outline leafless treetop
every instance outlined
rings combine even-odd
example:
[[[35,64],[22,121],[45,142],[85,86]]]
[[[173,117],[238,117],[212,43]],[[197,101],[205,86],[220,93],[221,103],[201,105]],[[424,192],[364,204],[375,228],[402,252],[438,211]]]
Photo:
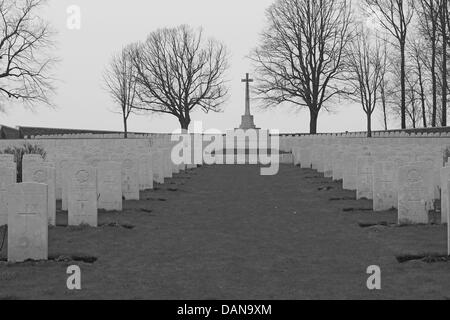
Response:
[[[119,53],[115,54],[111,60],[108,68],[104,74],[104,80],[108,90],[115,103],[120,106],[122,110],[121,113],[125,112],[128,115],[132,110],[135,105],[136,97],[136,70],[131,57],[133,46],[127,46]]]
[[[175,115],[184,127],[190,123],[190,111],[197,107],[201,108],[204,112],[219,111],[227,95],[227,89],[225,85],[224,74],[228,66],[225,46],[211,39],[207,40],[203,39],[202,30],[197,31],[184,25],[179,27],[170,29],[169,28],[161,29],[151,33],[146,41],[138,46],[134,53],[133,58],[137,71],[138,94],[141,104],[139,108],[148,111],[165,113]]]
[[[54,49],[54,43],[52,39],[53,33],[47,23],[37,15],[37,11],[45,4],[46,0],[26,0],[22,1],[6,0],[0,0],[0,93],[3,97],[16,99],[31,105],[38,103],[50,104],[49,95],[53,90],[50,70],[56,60],[50,53],[48,49]]]
[[[253,59],[257,64],[257,69],[260,76],[257,82],[261,84],[258,88],[259,93],[263,95],[268,105],[278,104],[285,101],[310,107],[315,102],[321,105],[340,92],[334,86],[333,80],[337,79],[340,73],[344,46],[350,41],[349,28],[350,13],[347,1],[335,0],[326,1],[316,0],[284,0],[276,2],[267,12],[270,27],[262,34],[263,44],[254,51]]]

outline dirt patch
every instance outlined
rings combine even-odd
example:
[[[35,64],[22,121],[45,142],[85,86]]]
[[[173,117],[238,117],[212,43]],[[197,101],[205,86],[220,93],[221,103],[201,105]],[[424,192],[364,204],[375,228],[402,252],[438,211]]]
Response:
[[[126,229],[131,230],[135,228],[136,227],[130,224],[122,224],[115,222],[110,222],[112,223],[102,224],[98,226],[101,227],[105,227],[118,228],[122,228]]]
[[[329,201],[343,201],[358,200],[354,197],[337,197],[333,198],[330,198]]]
[[[68,229],[69,231],[73,232],[82,231],[93,228],[89,225],[85,224],[82,224],[78,226],[58,225],[58,227],[64,227]]]
[[[145,199],[148,201],[156,201],[165,202],[168,200],[164,198],[155,198],[149,197]]]
[[[56,263],[65,262],[81,262],[89,264],[91,264],[95,263],[98,259],[97,257],[86,255],[52,255],[48,257],[48,260],[27,260],[23,262],[17,263],[8,263],[9,266],[18,265],[25,265],[44,264],[50,262],[58,262]],[[1,262],[7,262],[7,259],[0,259]]]
[[[97,257],[86,255],[54,255],[56,256],[51,256],[49,257],[49,261],[62,262],[81,262],[89,264],[91,264],[95,263],[98,259]]]
[[[406,254],[408,255],[402,255],[396,256],[397,261],[400,263],[405,263],[411,261],[421,261],[430,264],[435,263],[446,262],[450,262],[450,256],[439,254],[424,254],[412,255]]]
[[[334,189],[334,187],[330,186],[324,186],[320,187],[316,190],[321,191],[328,191]]]
[[[323,176],[305,176],[303,179],[307,180],[318,179],[323,179]]]
[[[342,211],[345,212],[354,212],[367,211],[371,211],[374,209],[368,208],[343,208]]]
[[[394,226],[396,225],[385,221],[381,221],[383,222],[370,223],[360,222],[358,223],[359,227],[364,228],[368,228],[380,226],[385,227],[389,227]]]

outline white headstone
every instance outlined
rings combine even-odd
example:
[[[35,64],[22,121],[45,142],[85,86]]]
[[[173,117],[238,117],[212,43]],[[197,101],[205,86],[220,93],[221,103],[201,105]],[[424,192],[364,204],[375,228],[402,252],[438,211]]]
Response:
[[[15,170],[11,168],[7,167],[0,167],[0,226],[7,224],[8,220],[7,201],[6,203],[7,197],[7,191],[10,186],[16,183],[16,179]]]
[[[44,165],[42,162],[41,164],[29,165],[23,170],[23,182],[32,182],[44,184],[48,185],[48,224],[55,226],[56,224],[56,193],[55,189],[56,185],[55,167]]]
[[[293,155],[288,153],[283,153],[279,155],[279,163],[282,164],[293,164]],[[249,151],[252,152],[253,152],[253,150]],[[248,161],[247,163],[249,163]]]
[[[86,165],[77,164],[70,168],[68,178],[69,176],[68,195],[68,221],[70,226],[88,225],[93,227],[97,227],[98,221],[97,198],[97,181],[96,168]]]
[[[122,211],[122,166],[121,162],[106,161],[99,163],[97,169],[98,191],[98,209],[103,209],[109,211]]]
[[[8,154],[0,154],[0,164],[4,162],[10,163],[15,161],[14,159],[14,155]]]
[[[48,200],[47,189],[47,185],[43,184],[29,183],[13,184],[8,190],[7,200],[8,204],[8,262],[22,262],[28,260],[48,260],[48,210],[47,206]]]
[[[75,165],[75,162],[67,159],[63,159],[65,160],[61,160],[60,164],[61,180],[62,204],[62,208],[60,208],[64,211],[68,211],[68,191],[70,179],[69,176],[70,169]]]
[[[13,169],[15,176],[17,173],[17,166],[15,162],[14,161],[14,155],[6,154],[0,154],[0,167],[7,167]]]
[[[327,148],[324,147],[324,146],[320,146],[322,147],[319,147],[316,155],[314,168],[320,173],[324,173],[325,169],[325,160],[327,157]]]
[[[40,164],[44,162],[44,160],[42,156],[38,154],[24,154],[22,160],[22,170],[27,167],[37,165],[35,164]]]
[[[69,161],[64,157],[59,157],[55,160],[56,178],[56,199],[58,200],[62,200],[63,196],[63,189],[62,191],[63,185],[63,163]]]
[[[171,150],[166,148],[164,148],[162,152],[163,152],[163,163],[164,177],[167,178],[172,178],[173,174],[173,167],[172,169],[173,164],[171,158]]]
[[[300,150],[300,158],[301,168],[311,168],[311,149],[310,151],[309,147],[305,147]]]
[[[448,223],[450,220],[450,209],[447,213],[447,248],[448,256],[450,256],[450,223]],[[450,199],[450,194],[449,195],[450,191],[450,180],[447,185],[447,197],[448,198]]]
[[[372,171],[373,159],[369,156],[362,156],[357,158],[357,180],[356,184],[357,192],[357,199],[363,199],[361,198],[369,199],[373,199],[373,190]]]
[[[332,178],[333,176],[333,159],[335,155],[335,150],[332,148],[326,148],[327,152],[324,153],[322,157],[323,157],[324,169],[324,177],[328,178]]]
[[[399,224],[413,224],[428,223],[429,220],[428,215],[429,211],[433,209],[434,205],[433,203],[434,193],[432,168],[427,163],[421,162],[415,162],[399,168],[398,171],[398,220]]]
[[[384,211],[392,209],[397,207],[398,203],[396,185],[394,181],[396,174],[396,164],[392,161],[376,161],[373,165],[373,211]]]
[[[301,148],[297,146],[295,146],[292,148],[293,158],[294,166],[297,166],[301,164],[300,158]]]
[[[448,186],[448,182],[450,181],[450,167],[445,167],[441,169],[440,177],[441,179],[441,222],[443,223],[447,223],[447,219],[450,209],[449,196],[448,198],[449,191],[447,190]]]
[[[139,161],[139,184],[140,190],[144,190],[153,189],[153,177],[152,162],[152,158],[151,154],[144,154],[146,155],[141,155]]]
[[[161,150],[155,150],[152,154],[152,156],[153,178],[156,183],[163,184],[164,182],[164,171],[163,158],[163,154]]]
[[[138,166],[137,161],[133,158],[125,158],[122,163],[122,193],[125,200],[139,200],[140,196],[139,191],[139,187]]]
[[[343,178],[343,172],[344,162],[343,164],[344,158],[344,152],[337,152],[336,156],[335,157],[331,157],[333,158],[332,163],[332,170],[333,180],[342,180]]]
[[[344,154],[344,159],[343,180],[343,189],[350,190],[356,190],[357,186],[357,163],[356,154],[352,153],[347,153],[349,154]]]

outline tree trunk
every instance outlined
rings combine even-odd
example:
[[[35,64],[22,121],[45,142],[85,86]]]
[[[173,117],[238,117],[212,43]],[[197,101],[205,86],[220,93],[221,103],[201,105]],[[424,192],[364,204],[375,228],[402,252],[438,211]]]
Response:
[[[123,118],[124,126],[124,138],[127,139],[128,137],[127,121],[127,117],[124,116]]]
[[[419,71],[419,76],[420,92],[421,104],[422,108],[422,112],[423,124],[424,128],[427,128],[426,109],[425,94],[422,76],[421,71]]]
[[[180,118],[179,119],[180,125],[182,130],[186,130],[186,133],[188,129],[190,124],[190,119]]]
[[[371,115],[373,115],[369,112],[366,113],[367,117],[367,137],[370,138],[372,137],[371,120]]]
[[[401,129],[406,129],[406,77],[405,72],[406,74],[405,61],[405,42],[401,41],[400,45],[401,53]]]
[[[437,79],[435,71],[436,71],[436,40],[432,45],[431,69],[432,83],[432,121],[431,125],[432,127],[436,127],[437,106]]]
[[[317,134],[317,126],[318,116],[318,112],[310,108],[310,134]]]
[[[388,129],[387,120],[386,100],[385,94],[384,83],[381,88],[381,96],[382,102],[383,114],[383,118],[385,131],[389,130]]]
[[[442,90],[442,113],[441,126],[446,128],[447,124],[447,87],[448,83],[447,78],[447,43],[448,37],[446,28],[447,18],[447,1],[445,0],[443,1],[442,16],[442,29],[443,37],[442,48],[443,52],[442,65],[442,83],[443,81]]]
[[[436,127],[437,109],[437,85],[436,66],[436,62],[437,40],[437,26],[438,22],[436,18],[435,12],[436,13],[434,5],[434,1],[430,1],[429,14],[431,18],[432,29],[431,42],[431,71],[430,69],[432,80],[432,112],[431,127]]]

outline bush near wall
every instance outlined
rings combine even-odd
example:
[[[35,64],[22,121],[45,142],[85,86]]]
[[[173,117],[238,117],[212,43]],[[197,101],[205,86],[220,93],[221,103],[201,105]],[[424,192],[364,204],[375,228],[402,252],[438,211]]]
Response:
[[[17,168],[17,181],[18,183],[22,182],[22,160],[24,155],[29,154],[37,154],[41,155],[44,159],[46,158],[46,154],[45,150],[41,147],[37,145],[33,145],[29,143],[26,143],[21,146],[9,147],[5,149],[2,152],[0,149],[0,154],[10,154],[14,155],[14,160],[16,164]]]

